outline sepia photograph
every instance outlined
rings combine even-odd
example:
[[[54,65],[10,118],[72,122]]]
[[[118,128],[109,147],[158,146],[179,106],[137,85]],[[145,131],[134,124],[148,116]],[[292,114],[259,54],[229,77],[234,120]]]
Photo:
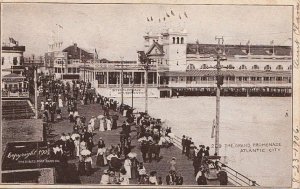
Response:
[[[293,126],[294,80],[293,73],[297,67],[293,62],[299,55],[299,41],[295,47],[295,33],[297,29],[294,22],[295,7],[291,5],[251,4],[206,4],[150,3],[88,3],[70,2],[36,3],[1,3],[1,103],[2,109],[1,134],[2,145],[1,184],[35,184],[110,187],[136,186],[141,187],[181,187],[185,186],[208,187],[257,187],[290,188],[295,176],[292,171],[293,155],[293,130]],[[298,46],[298,54],[293,54]]]

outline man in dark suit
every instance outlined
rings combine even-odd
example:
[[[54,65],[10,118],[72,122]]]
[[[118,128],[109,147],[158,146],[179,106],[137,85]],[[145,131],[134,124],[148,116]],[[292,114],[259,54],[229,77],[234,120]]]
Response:
[[[166,177],[166,181],[167,185],[174,185],[175,178],[174,177],[171,170],[170,170],[168,175]]]

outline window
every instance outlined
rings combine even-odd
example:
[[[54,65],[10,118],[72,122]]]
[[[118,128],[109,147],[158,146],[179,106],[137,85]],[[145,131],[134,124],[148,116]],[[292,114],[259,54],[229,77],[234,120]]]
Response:
[[[184,39],[185,38],[181,37],[181,44],[184,44]]]
[[[265,71],[270,71],[271,70],[271,66],[270,65],[266,65],[264,68]]]
[[[175,44],[175,37],[173,37],[173,44]]]
[[[1,57],[1,64],[4,65],[4,57]]]
[[[200,68],[201,69],[208,69],[208,68],[207,64],[202,64]]]
[[[70,68],[68,68],[68,73],[72,73],[72,69]]]
[[[13,65],[17,65],[18,63],[17,57],[13,57]]]
[[[231,64],[227,66],[229,70],[230,69],[234,69],[235,67]]]
[[[269,77],[264,77],[264,81],[269,81]]]
[[[282,65],[278,65],[276,68],[276,70],[283,70],[283,66]]]
[[[58,71],[56,67],[55,68],[55,73],[58,73]]]
[[[242,65],[238,68],[241,70],[246,70],[248,68],[244,65]]]
[[[187,70],[195,70],[195,66],[193,64],[189,64],[186,69]]]
[[[179,44],[179,37],[177,37],[177,44]]]
[[[253,65],[252,68],[252,70],[259,70],[259,66],[257,65]]]
[[[291,64],[288,68],[288,70],[292,70],[292,66]]]

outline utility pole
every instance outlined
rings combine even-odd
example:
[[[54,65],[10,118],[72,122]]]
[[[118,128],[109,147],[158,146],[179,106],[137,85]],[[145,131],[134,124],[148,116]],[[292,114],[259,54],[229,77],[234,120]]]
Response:
[[[217,66],[216,64],[217,74],[216,78],[217,82],[216,100],[216,117],[215,134],[215,155],[219,155],[220,142],[219,141],[219,130],[220,112],[220,96],[221,86],[222,84],[221,79],[223,79],[223,77],[221,77],[220,73],[221,67],[221,63],[220,65],[222,51],[220,47],[219,48],[221,40],[222,41],[222,45],[224,41],[223,36],[221,37],[215,37],[216,40],[218,40],[217,55]]]
[[[132,100],[131,98],[132,102],[132,106],[131,106],[133,109],[133,103],[134,89],[134,79],[132,77],[132,98],[131,96]]]
[[[147,56],[147,59],[146,59],[144,67],[145,67],[145,113],[148,114],[148,74],[149,64],[150,58],[149,60]]]
[[[142,63],[145,70],[145,112],[147,115],[148,111],[148,71],[150,67],[149,63],[153,62],[152,61],[145,53],[144,51],[138,51],[139,59],[140,62]]]
[[[37,81],[37,66],[33,66],[34,76],[34,84],[35,88],[34,86],[35,92],[35,118],[38,119],[38,104],[37,106],[38,101],[37,94],[38,94]]]
[[[121,80],[121,105],[123,105],[123,57],[119,57],[121,58],[121,75],[120,80],[121,78],[120,82]]]

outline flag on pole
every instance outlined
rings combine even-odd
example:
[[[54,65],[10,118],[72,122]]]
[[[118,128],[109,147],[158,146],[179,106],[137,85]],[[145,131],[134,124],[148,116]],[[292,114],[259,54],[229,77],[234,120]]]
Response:
[[[152,15],[151,17],[151,21],[153,21]]]
[[[56,24],[59,28],[63,29],[63,27],[61,25],[57,24]]]
[[[163,20],[165,21],[166,19],[164,16]]]
[[[248,43],[247,41],[246,45],[250,45],[250,40],[248,40]]]
[[[149,18],[147,16],[147,20],[149,23]]]
[[[160,18],[159,17],[159,22],[161,22]]]
[[[181,19],[181,15],[179,13],[179,19]]]
[[[171,17],[170,16],[167,12],[166,15],[167,17]]]
[[[273,39],[270,43],[272,46],[274,44],[274,40]]]
[[[215,120],[213,120],[212,130],[211,137],[212,138],[214,138],[214,136],[215,130],[214,132],[215,128]]]
[[[171,9],[171,13],[174,17],[176,15],[174,13]]]
[[[188,13],[184,12],[185,17],[188,18],[187,14]]]

